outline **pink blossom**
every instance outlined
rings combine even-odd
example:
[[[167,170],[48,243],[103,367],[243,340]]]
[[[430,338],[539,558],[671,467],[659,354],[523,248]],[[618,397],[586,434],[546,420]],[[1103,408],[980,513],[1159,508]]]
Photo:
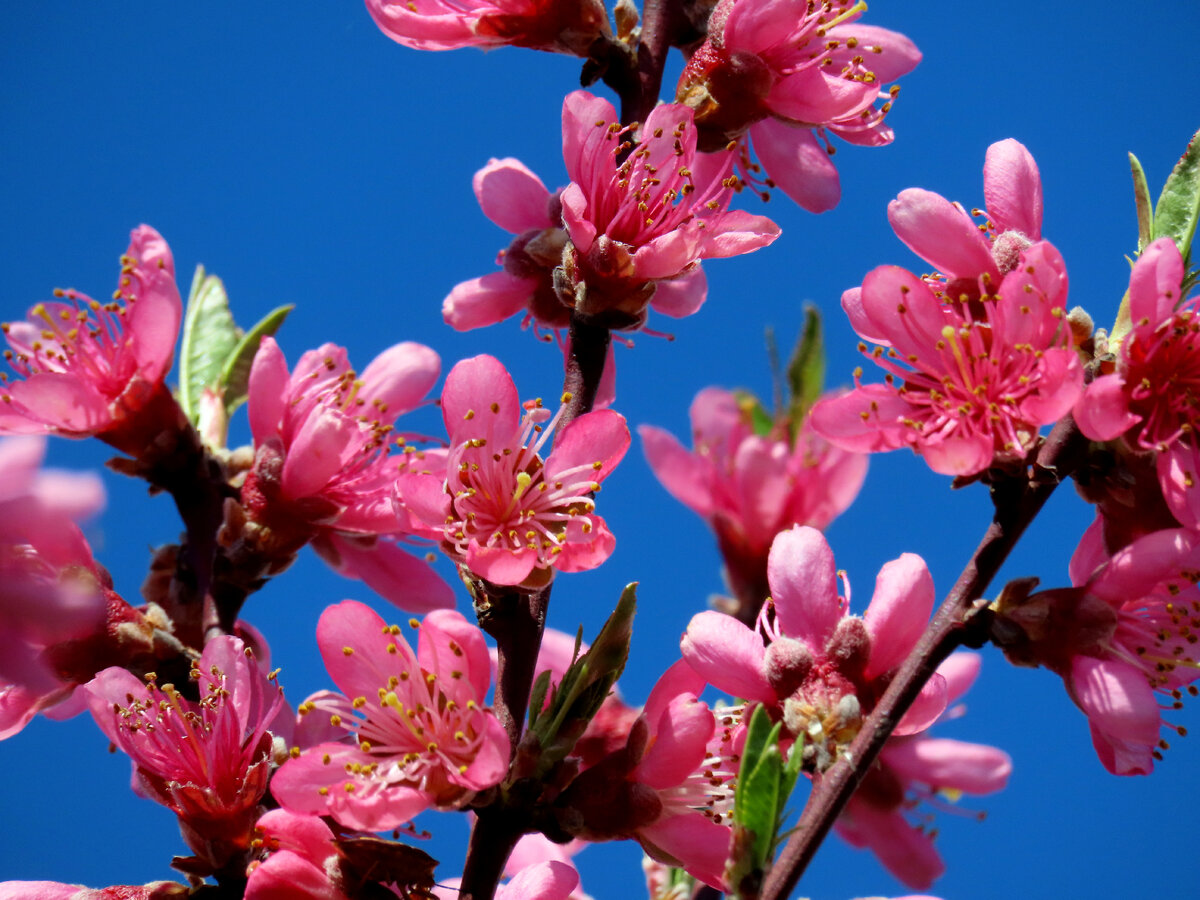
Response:
[[[814,213],[834,208],[840,198],[839,176],[830,158],[829,132],[858,145],[879,146],[892,142],[894,132],[883,122],[899,89],[885,90],[884,84],[910,72],[922,56],[906,36],[857,21],[866,4],[842,0],[814,4],[805,0],[720,0],[709,19],[707,39],[690,58],[677,86],[677,100],[695,110],[701,149],[714,152],[737,140],[741,171],[753,182],[762,182],[754,173],[766,169],[766,186],[778,186],[799,205]],[[751,161],[751,144],[762,168]]]
[[[908,553],[882,567],[871,603],[862,618],[848,615],[849,583],[844,598],[838,595],[838,576],[830,547],[817,529],[797,525],[775,537],[768,560],[768,577],[772,599],[762,610],[757,630],[752,630],[731,616],[709,610],[692,618],[682,641],[683,658],[710,684],[734,696],[767,704],[779,712],[791,735],[805,735],[804,760],[807,770],[824,771],[846,749],[887,684],[889,677],[909,653],[925,627],[934,603],[933,583],[923,559]],[[926,728],[946,708],[946,680],[935,674],[898,726],[896,734],[910,734]]]
[[[255,860],[248,868],[248,877],[244,894],[245,900],[347,900],[346,894],[334,882],[332,876],[337,870],[338,856],[332,832],[319,816],[297,814],[284,809],[275,809],[262,814],[255,826],[257,837],[254,844],[266,853],[266,860]]]
[[[175,882],[158,881],[140,885],[120,885],[97,889],[88,888],[84,886],[45,881],[0,881],[0,900],[182,900],[190,895],[189,889],[183,885]]]
[[[639,426],[646,458],[658,479],[673,496],[703,518],[715,530],[730,577],[735,584],[757,585],[764,582],[768,552],[775,535],[796,523],[822,529],[850,505],[857,494],[866,475],[867,456],[831,446],[805,423],[792,443],[778,433],[756,435],[735,394],[719,388],[706,388],[696,395],[690,410],[694,449],[689,452],[670,433],[652,426]],[[758,589],[765,598],[765,583]]]
[[[453,605],[452,591],[427,564],[399,548],[394,539],[413,533],[404,511],[395,507],[392,498],[397,472],[413,467],[437,469],[441,455],[407,448],[399,458],[388,454],[392,443],[405,444],[393,435],[396,418],[420,405],[439,375],[440,361],[433,349],[406,341],[384,351],[360,374],[350,367],[345,349],[329,343],[304,354],[291,374],[279,346],[267,336],[258,349],[249,377],[249,417],[256,450],[255,463],[242,488],[242,503],[256,529],[254,537],[263,553],[287,558],[308,540],[339,573],[362,580],[400,607],[420,612]]]
[[[1011,140],[991,145],[985,167],[985,195],[994,212],[982,232],[961,207],[927,191],[905,190],[889,208],[889,217],[899,237],[942,272],[921,278],[896,266],[882,266],[869,273],[860,288],[845,293],[841,302],[858,334],[878,347],[859,346],[886,374],[886,384],[859,385],[847,395],[817,403],[812,415],[814,429],[837,446],[870,453],[910,446],[937,473],[966,476],[978,474],[994,463],[1022,459],[1036,441],[1038,428],[1068,413],[1082,391],[1083,373],[1064,319],[1067,285],[1066,267],[1055,247],[1040,238],[1041,189],[1035,163],[1023,147]]]
[[[621,124],[611,102],[579,90],[565,97],[563,109],[564,160],[571,183],[561,192],[562,218],[572,244],[564,257],[564,289],[572,294],[575,311],[588,317],[603,313],[615,328],[638,328],[644,323],[647,305],[657,284],[673,292],[669,302],[675,316],[691,314],[702,304],[707,289],[699,267],[701,259],[745,254],[773,242],[780,230],[770,219],[728,209],[738,180],[732,176],[733,154],[699,154],[691,109],[675,103],[657,106],[635,134]]]
[[[303,715],[323,714],[353,742],[322,742],[284,763],[272,780],[272,793],[291,812],[328,815],[346,827],[373,832],[400,826],[427,807],[456,808],[470,801],[475,792],[497,784],[507,772],[510,742],[496,718],[483,705],[490,681],[490,666],[483,634],[453,610],[435,610],[420,623],[417,653],[400,635],[399,626],[389,625],[363,604],[347,600],[323,612],[318,624],[317,641],[326,667],[344,696],[330,695],[300,707]]]
[[[573,419],[555,439],[552,452],[544,458],[541,454],[563,409],[552,416],[539,400],[521,405],[511,376],[497,359],[486,355],[459,362],[448,376],[442,394],[442,412],[450,440],[447,479],[431,473],[402,475],[397,485],[401,504],[425,523],[428,535],[440,538],[444,552],[482,578],[497,584],[539,588],[551,581],[554,570],[573,572],[595,568],[610,556],[616,541],[603,519],[594,513],[593,493],[621,460],[631,440],[624,418],[611,410],[596,410]]]
[[[1161,530],[1142,537],[1110,556],[1103,545],[1103,520],[1099,516],[1083,537],[1070,563],[1072,588],[1049,590],[1000,605],[1001,619],[1020,629],[1020,636],[1006,641],[1005,654],[1019,663],[1046,666],[1063,678],[1070,696],[1088,718],[1093,743],[1102,764],[1115,775],[1148,774],[1168,744],[1159,737],[1163,728],[1179,730],[1163,718],[1163,711],[1182,708],[1183,690],[1200,676],[1200,652],[1196,650],[1194,630],[1200,626],[1200,593],[1195,574],[1200,568],[1200,535],[1188,529]]]
[[[834,826],[840,835],[853,846],[869,848],[892,874],[909,887],[925,889],[946,869],[935,847],[932,831],[911,825],[904,814],[923,800],[932,800],[940,791],[976,795],[993,793],[1005,787],[1012,768],[1010,757],[998,748],[944,738],[933,738],[924,733],[891,739]],[[947,683],[947,702],[956,702],[976,679],[981,664],[978,654],[957,652],[937,669]],[[950,714],[959,714],[962,708],[956,707]]]
[[[159,685],[153,673],[141,680],[122,667],[104,669],[84,688],[91,713],[104,734],[131,757],[135,768],[136,790],[177,813],[185,837],[197,855],[216,868],[226,863],[233,848],[246,847],[260,800],[266,790],[274,740],[267,727],[282,705],[282,693],[239,638],[223,635],[209,642],[200,658],[193,662],[191,677],[200,698],[192,701],[172,684]]]
[[[449,50],[472,46],[484,49],[508,45],[586,56],[594,41],[609,34],[608,18],[603,4],[594,0],[416,0],[367,0],[367,7],[379,28],[389,37],[407,47],[424,50]]]
[[[681,660],[666,671],[651,693],[624,746],[584,772],[566,791],[562,803],[579,813],[580,821],[574,832],[587,840],[636,839],[651,858],[686,869],[692,876],[719,890],[725,890],[724,873],[731,833],[728,819],[732,806],[738,736],[732,728],[718,726],[712,712],[697,696],[704,686],[702,679]]]
[[[1200,449],[1196,437],[1200,414],[1197,404],[1200,393],[1200,297],[1183,298],[1181,286],[1185,273],[1183,257],[1172,239],[1164,236],[1144,249],[1130,275],[1129,306],[1132,328],[1119,344],[1116,371],[1098,376],[1086,389],[1074,410],[1080,430],[1094,441],[1118,440],[1133,453],[1153,453],[1162,495],[1175,518],[1189,528],[1200,528],[1200,492],[1194,490],[1200,481]]]
[[[121,258],[121,274],[111,302],[102,303],[74,289],[55,290],[55,300],[33,306],[26,321],[2,324],[10,348],[5,355],[19,379],[5,382],[1,391],[0,434],[37,433],[79,438],[97,435],[122,450],[136,455],[152,437],[171,399],[162,382],[170,368],[182,311],[171,252],[163,238],[153,229],[143,224],[132,231],[130,246]]]

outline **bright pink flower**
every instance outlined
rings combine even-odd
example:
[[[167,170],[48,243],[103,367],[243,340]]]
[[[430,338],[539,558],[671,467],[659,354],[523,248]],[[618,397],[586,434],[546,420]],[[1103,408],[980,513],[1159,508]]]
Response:
[[[731,833],[727,819],[732,806],[738,736],[732,728],[718,727],[711,710],[697,696],[704,687],[703,680],[682,660],[667,670],[657,683],[623,747],[584,772],[570,785],[561,802],[580,814],[579,836],[587,840],[636,839],[650,857],[687,870],[692,876],[722,891]]]
[[[274,809],[263,814],[254,825],[258,836],[255,842],[268,855],[265,860],[253,862],[249,868],[244,900],[347,900],[346,894],[334,882],[338,859],[333,833],[319,816],[297,814],[284,809]]]
[[[831,550],[819,530],[798,525],[774,538],[767,565],[772,598],[760,614],[758,630],[752,630],[731,616],[709,610],[692,618],[682,641],[683,657],[704,679],[722,691],[745,700],[765,703],[779,711],[789,732],[805,735],[805,765],[809,770],[824,771],[851,742],[895,670],[908,655],[927,623],[934,601],[933,583],[923,559],[908,553],[881,568],[872,600],[862,619],[848,615],[849,582],[845,598],[838,596],[838,575]],[[898,726],[896,734],[910,734],[928,727],[947,705],[945,680],[935,674]]]
[[[1116,371],[1096,378],[1086,389],[1074,412],[1080,430],[1092,440],[1107,441],[1118,439],[1131,451],[1153,453],[1162,494],[1172,514],[1186,527],[1200,528],[1200,450],[1197,438],[1200,418],[1200,297],[1183,298],[1181,287],[1185,273],[1182,255],[1172,239],[1164,237],[1147,246],[1130,273],[1129,306],[1132,328],[1119,345]]]
[[[283,703],[282,692],[238,637],[223,635],[209,642],[200,658],[193,662],[191,678],[200,699],[191,701],[171,684],[160,684],[149,674],[143,682],[124,668],[112,667],[100,672],[84,689],[90,711],[102,731],[133,760],[137,790],[177,813],[184,836],[197,855],[217,868],[226,863],[232,848],[246,847],[260,800],[265,792],[272,759],[273,739],[267,727]]]
[[[400,500],[410,513],[424,521],[429,536],[441,538],[443,551],[481,577],[496,584],[539,588],[552,580],[554,570],[573,572],[593,569],[610,556],[616,541],[603,519],[596,515],[591,495],[621,460],[631,440],[624,418],[611,410],[596,410],[576,418],[556,437],[551,454],[540,456],[563,409],[552,416],[537,400],[522,406],[510,375],[497,359],[485,355],[459,362],[447,377],[442,396],[442,412],[451,443],[445,479],[435,474],[402,474],[398,483]]]
[[[1005,787],[1013,765],[1008,755],[995,747],[930,736],[923,733],[889,740],[879,758],[838,819],[835,828],[853,846],[869,848],[892,874],[909,887],[925,889],[946,869],[935,847],[931,831],[910,825],[904,812],[944,791],[977,795],[993,793]],[[947,684],[947,701],[954,704],[977,678],[981,659],[976,653],[955,653],[937,669]],[[950,715],[959,715],[962,707],[954,707]]]
[[[707,388],[698,393],[690,408],[694,449],[689,452],[670,433],[652,426],[639,426],[646,458],[658,479],[673,496],[706,520],[716,533],[735,592],[739,583],[750,585],[764,582],[770,545],[777,533],[797,524],[823,529],[849,505],[858,493],[867,471],[867,456],[831,446],[804,424],[792,445],[780,434],[757,435],[733,393],[719,388]]]
[[[638,328],[644,323],[647,304],[657,284],[673,292],[668,304],[674,316],[691,314],[702,304],[707,289],[699,266],[702,259],[740,255],[772,243],[780,228],[766,218],[728,209],[738,180],[732,176],[733,154],[699,154],[691,109],[675,103],[657,106],[638,130],[635,144],[629,127],[623,127],[611,102],[578,90],[565,98],[563,109],[564,159],[571,183],[561,193],[563,220],[572,244],[564,258],[565,290],[573,291],[575,311],[588,316],[604,312],[617,328]]]
[[[384,351],[360,374],[351,369],[345,349],[329,343],[304,354],[291,374],[276,341],[266,336],[257,352],[249,378],[249,419],[256,449],[255,464],[242,489],[242,502],[264,548],[276,546],[281,557],[294,552],[307,540],[339,573],[362,580],[400,607],[420,612],[453,605],[452,591],[426,563],[401,550],[391,539],[413,533],[405,513],[391,502],[397,473],[413,467],[438,469],[440,453],[406,449],[400,458],[388,455],[392,443],[404,444],[393,436],[395,419],[420,405],[439,375],[440,361],[433,349],[406,341]]]
[[[190,895],[190,890],[185,886],[175,882],[157,881],[142,885],[120,885],[97,889],[88,888],[84,886],[45,881],[0,881],[0,900],[182,900]]]
[[[1200,592],[1194,577],[1200,566],[1200,535],[1188,529],[1161,530],[1140,538],[1110,556],[1104,548],[1102,519],[1098,517],[1083,537],[1070,563],[1072,588],[1047,590],[1000,608],[1001,616],[1022,631],[1021,639],[1004,647],[1007,654],[1020,664],[1045,665],[1063,678],[1071,698],[1087,715],[1096,752],[1105,768],[1116,775],[1148,774],[1167,745],[1159,736],[1163,728],[1180,730],[1162,718],[1163,709],[1181,709],[1184,688],[1200,677],[1200,656],[1193,633],[1200,625]]]
[[[173,258],[165,240],[153,229],[143,224],[132,231],[130,246],[121,260],[121,276],[111,302],[101,303],[73,289],[55,291],[56,300],[33,306],[26,321],[2,325],[10,348],[5,354],[12,368],[23,380],[8,381],[0,392],[0,433],[41,433],[80,438],[96,435],[131,454],[140,451],[158,423],[157,404],[170,401],[162,382],[170,368],[183,307],[175,281]],[[143,410],[154,422],[138,421]]]
[[[922,56],[906,36],[856,21],[866,4],[842,0],[814,4],[805,0],[720,0],[708,24],[708,38],[691,57],[678,83],[677,100],[695,110],[702,150],[722,150],[731,140],[739,140],[740,169],[752,183],[762,181],[752,174],[762,170],[751,162],[750,143],[768,177],[766,186],[778,186],[799,205],[814,213],[834,208],[840,198],[840,186],[827,131],[857,145],[878,146],[892,142],[893,132],[883,121],[899,88],[884,89],[884,84],[912,71]]]
[[[610,32],[605,6],[597,0],[415,0],[366,0],[367,7],[379,28],[389,37],[407,47],[424,50],[449,50],[472,46],[484,49],[508,45],[586,56],[593,42]]]
[[[321,614],[316,638],[327,669],[344,696],[331,695],[300,707],[303,715],[323,714],[355,742],[329,742],[312,747],[285,763],[272,780],[272,792],[284,807],[294,812],[327,814],[348,828],[375,831],[398,827],[428,807],[457,808],[469,801],[475,792],[497,784],[507,772],[510,742],[496,718],[483,706],[490,682],[490,666],[483,634],[454,610],[436,610],[421,622],[416,654],[401,636],[399,626],[389,626],[363,603],[344,601]]]
[[[813,429],[840,447],[872,453],[909,446],[940,474],[968,476],[980,473],[995,461],[1021,460],[1036,441],[1039,426],[1053,422],[1070,410],[1082,391],[1083,373],[1064,320],[1067,285],[1066,267],[1056,249],[1040,238],[1041,189],[1036,166],[1024,147],[1010,140],[989,147],[984,174],[991,219],[981,231],[961,207],[927,191],[905,190],[889,208],[889,217],[898,235],[917,253],[940,268],[940,273],[920,278],[897,266],[880,266],[867,275],[860,289],[848,290],[841,301],[857,333],[880,346],[859,348],[887,373],[886,384],[861,385],[846,395],[818,403],[813,412]]]

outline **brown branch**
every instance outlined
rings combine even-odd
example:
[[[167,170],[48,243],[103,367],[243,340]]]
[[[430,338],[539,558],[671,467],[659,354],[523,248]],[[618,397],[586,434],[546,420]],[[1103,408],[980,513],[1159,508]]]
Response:
[[[846,755],[816,781],[794,832],[765,880],[761,900],[783,900],[790,894],[843,808],[875,761],[897,724],[941,662],[970,635],[967,617],[1023,533],[1058,486],[1077,466],[1087,445],[1070,415],[1059,421],[1038,452],[1030,477],[1000,480],[991,486],[996,513],[978,548],[911,653],[864,724]]]

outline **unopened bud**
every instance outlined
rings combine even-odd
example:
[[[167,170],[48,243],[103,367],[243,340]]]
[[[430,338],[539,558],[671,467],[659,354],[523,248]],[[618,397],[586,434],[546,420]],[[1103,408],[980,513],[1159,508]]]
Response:
[[[870,653],[870,637],[862,620],[857,617],[848,616],[841,619],[825,648],[827,656],[836,663],[839,670],[847,676],[856,675],[864,669]]]
[[[790,638],[780,637],[771,643],[766,650],[763,663],[763,675],[779,697],[788,697],[800,687],[811,668],[813,661],[811,653],[802,642]]]

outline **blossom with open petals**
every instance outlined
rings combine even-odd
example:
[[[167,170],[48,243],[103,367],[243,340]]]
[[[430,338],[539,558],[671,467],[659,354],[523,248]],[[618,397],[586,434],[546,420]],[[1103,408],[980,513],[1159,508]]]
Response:
[[[1185,300],[1180,289],[1186,272],[1182,256],[1173,239],[1164,236],[1147,246],[1134,266],[1129,282],[1129,309],[1132,328],[1120,342],[1116,371],[1098,376],[1087,388],[1073,411],[1081,432],[1094,441],[1120,440],[1133,453],[1153,453],[1162,496],[1176,520],[1191,528],[1200,528],[1200,446],[1197,436],[1200,425],[1200,295]]]
[[[656,106],[636,132],[622,125],[612,104],[583,90],[567,95],[563,107],[563,156],[571,183],[561,192],[563,221],[571,241],[564,260],[561,290],[571,297],[576,311],[587,316],[605,314],[605,321],[618,328],[640,328],[656,285],[672,292],[671,315],[695,313],[705,298],[706,285],[699,262],[703,259],[741,255],[772,243],[781,231],[767,218],[728,208],[737,183],[731,153],[702,154],[697,151],[697,134],[691,109],[677,103]]]
[[[866,475],[867,456],[831,446],[805,423],[792,443],[779,434],[758,435],[734,393],[713,386],[697,393],[690,410],[694,446],[690,452],[665,430],[645,425],[638,427],[646,458],[659,481],[677,499],[702,517],[715,530],[735,593],[742,584],[766,597],[766,564],[771,543],[778,533],[797,523],[823,529],[854,500]]]
[[[55,290],[55,300],[34,305],[25,321],[2,324],[9,348],[4,355],[19,379],[0,384],[0,434],[38,433],[80,438],[97,435],[122,450],[136,455],[155,434],[160,404],[171,402],[162,380],[170,369],[183,305],[175,281],[173,257],[164,239],[152,228],[143,224],[131,232],[131,243],[121,259],[121,275],[111,299],[101,302],[73,289]]]
[[[1011,758],[1001,750],[990,746],[931,736],[924,732],[890,739],[834,825],[839,835],[855,846],[869,848],[891,873],[911,888],[925,889],[946,869],[934,845],[934,834],[928,829],[911,825],[904,813],[921,800],[932,798],[941,791],[977,795],[994,793],[1005,786],[1012,769]],[[936,670],[947,682],[947,703],[955,703],[967,691],[979,673],[980,657],[972,653],[955,653]]]
[[[326,609],[319,620],[316,639],[327,669],[342,693],[305,702],[300,711],[305,716],[322,715],[354,742],[327,742],[306,749],[283,764],[272,780],[272,792],[284,807],[295,812],[328,815],[347,827],[375,832],[400,826],[428,807],[455,809],[469,801],[477,791],[496,785],[508,771],[509,741],[503,728],[484,704],[490,681],[490,665],[484,635],[454,610],[434,610],[420,624],[416,654],[400,634],[400,626],[388,625],[366,605],[348,600]]]
[[[885,89],[885,84],[913,70],[922,55],[905,35],[857,21],[867,4],[850,0],[720,0],[709,19],[707,40],[691,55],[678,83],[676,99],[695,110],[703,150],[716,151],[737,140],[741,171],[752,182],[761,182],[756,173],[765,169],[767,186],[777,186],[803,208],[816,213],[833,208],[840,198],[840,184],[827,134],[834,134],[854,144],[877,147],[891,142],[894,134],[884,121],[899,88]],[[762,167],[752,162],[751,146]]]
[[[812,527],[797,526],[776,536],[767,563],[772,599],[760,613],[758,630],[752,630],[731,616],[712,611],[696,614],[689,624],[682,643],[683,657],[707,682],[733,696],[763,703],[777,709],[791,735],[805,735],[804,760],[807,769],[823,772],[850,743],[887,684],[889,677],[907,656],[927,623],[934,602],[933,583],[923,559],[909,552],[883,566],[878,576],[874,595],[862,619],[848,614],[849,596],[839,597],[834,557],[822,534]],[[946,707],[946,682],[935,673],[898,726],[896,734],[909,734],[925,729]]]
[[[223,634],[208,643],[199,659],[193,662],[191,678],[199,697],[193,701],[171,683],[160,684],[153,674],[141,680],[125,669],[114,666],[99,673],[84,689],[93,719],[110,740],[130,756],[135,768],[135,784],[139,791],[177,813],[186,840],[198,856],[219,869],[237,848],[246,848],[259,803],[266,790],[274,741],[268,727],[283,704],[282,692],[239,638]]]
[[[248,386],[249,420],[256,450],[254,466],[242,487],[242,500],[262,554],[287,557],[307,541],[341,574],[360,579],[402,608],[419,612],[453,605],[452,591],[426,563],[401,549],[391,538],[412,534],[405,514],[391,502],[397,473],[411,465],[424,469],[437,467],[438,454],[412,449],[399,456],[388,455],[395,438],[393,425],[399,416],[419,406],[439,375],[440,359],[431,348],[407,341],[385,350],[360,373],[351,368],[344,348],[329,343],[304,353],[291,374],[281,350],[271,336],[264,338],[254,359]]]
[[[869,453],[909,446],[938,474],[975,476],[994,463],[1021,460],[1037,440],[1038,429],[1068,413],[1083,390],[1083,373],[1064,319],[1068,277],[1059,251],[1041,238],[1041,186],[1036,166],[1025,148],[1011,139],[989,147],[984,173],[990,220],[981,230],[962,207],[926,190],[908,189],[889,207],[889,218],[901,239],[940,271],[921,278],[897,266],[880,266],[867,275],[861,287],[845,292],[841,301],[858,335],[878,346],[859,349],[885,371],[885,384],[861,385],[845,395],[817,403],[812,414],[813,429],[840,447]]]
[[[681,660],[669,668],[659,680],[630,731],[625,745],[585,771],[566,791],[561,802],[573,811],[568,827],[585,840],[636,839],[652,858],[686,869],[694,877],[719,890],[725,890],[724,873],[731,837],[729,814],[732,808],[736,762],[734,729],[718,726],[711,709],[697,698],[704,686],[703,679]]]
[[[1045,666],[1061,676],[1073,701],[1087,715],[1094,747],[1101,762],[1114,775],[1148,774],[1167,745],[1160,735],[1163,729],[1183,731],[1162,717],[1165,710],[1181,709],[1184,692],[1200,675],[1200,657],[1194,632],[1200,627],[1200,592],[1195,577],[1200,568],[1200,533],[1187,529],[1165,529],[1146,535],[1110,555],[1104,546],[1103,521],[1099,516],[1083,537],[1070,563],[1071,588],[1048,589],[1028,597],[1001,598],[999,609],[1005,653],[1020,664]]]
[[[595,41],[610,33],[606,9],[599,0],[366,0],[367,8],[378,26],[388,37],[407,47],[423,50],[449,50],[472,46],[484,49],[507,45],[585,56]]]
[[[540,588],[552,579],[554,570],[569,572],[591,570],[605,561],[615,547],[615,538],[595,509],[591,495],[621,460],[631,440],[624,418],[611,410],[595,410],[573,419],[555,438],[551,453],[542,455],[562,408],[554,416],[536,400],[522,406],[510,374],[496,358],[485,355],[459,362],[449,374],[442,392],[442,412],[451,443],[445,475],[411,473],[400,476],[398,490],[401,504],[426,524],[428,535],[440,538],[443,551],[479,576],[496,584]]]

